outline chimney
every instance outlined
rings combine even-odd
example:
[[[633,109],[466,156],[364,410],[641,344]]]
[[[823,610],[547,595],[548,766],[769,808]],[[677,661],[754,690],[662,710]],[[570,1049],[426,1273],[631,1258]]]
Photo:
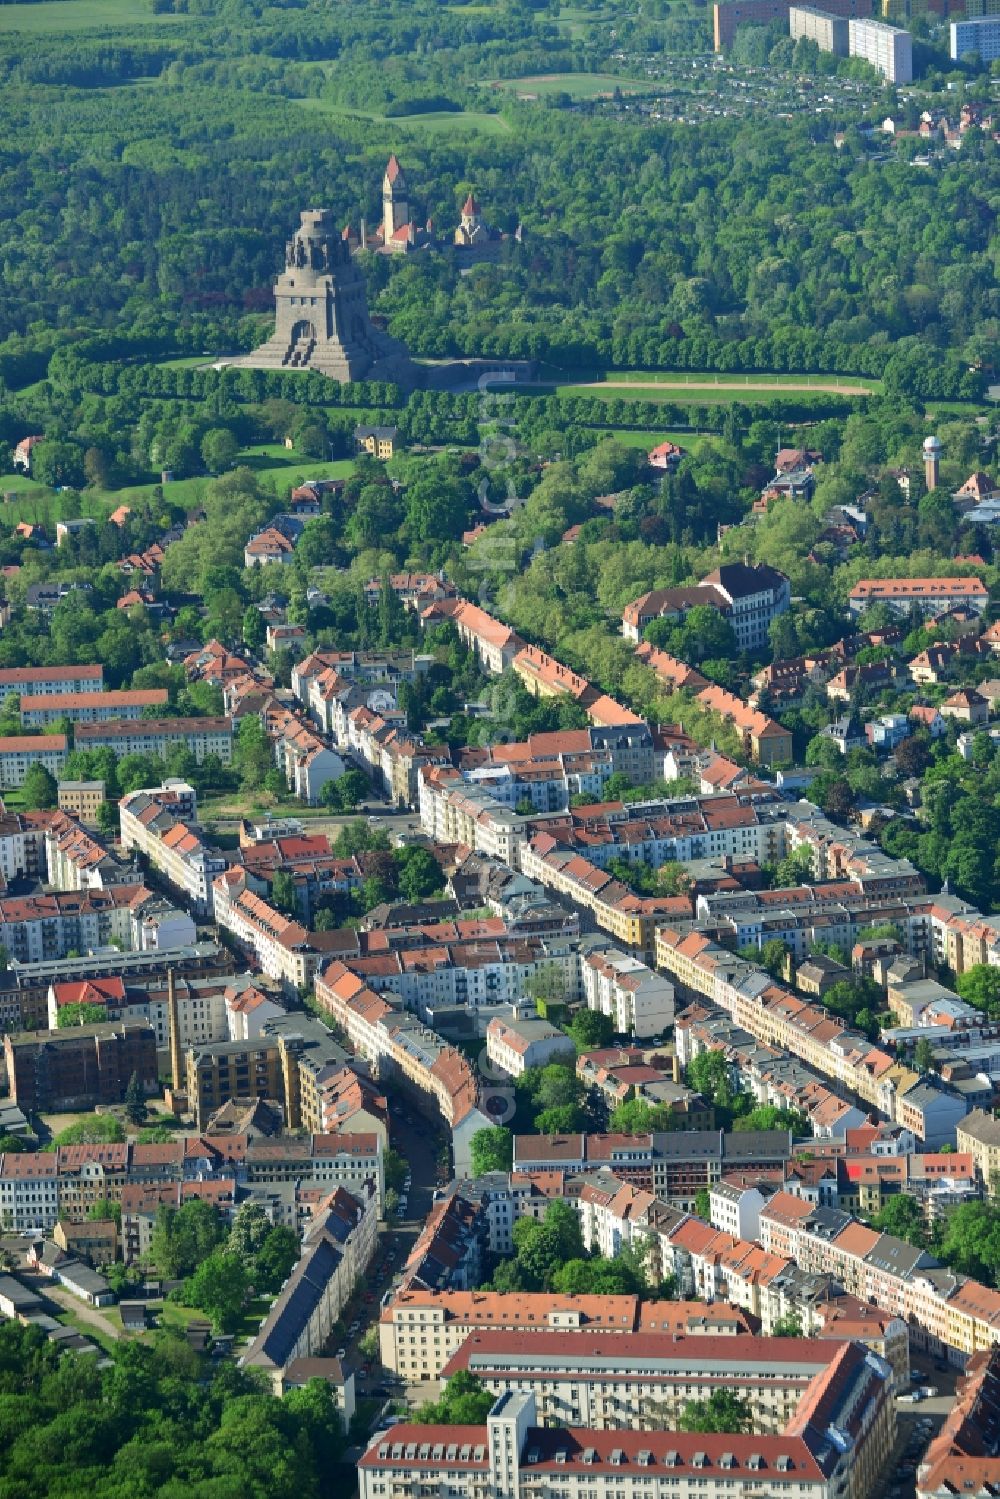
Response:
[[[168,994],[167,998],[168,1018],[168,1034],[171,1063],[172,1088],[175,1093],[181,1092],[185,1086],[182,1071],[182,1055],[178,1006],[176,993],[174,969],[170,967],[167,974]]]
[[[364,217],[361,217],[360,222],[360,247],[363,251],[367,249],[367,234],[366,221]]]

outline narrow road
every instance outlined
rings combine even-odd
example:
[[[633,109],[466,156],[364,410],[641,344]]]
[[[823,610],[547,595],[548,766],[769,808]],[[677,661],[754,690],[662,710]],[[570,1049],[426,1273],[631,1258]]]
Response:
[[[96,1309],[45,1277],[40,1277],[37,1287],[41,1293],[73,1314],[83,1322],[93,1326],[104,1335],[114,1339],[120,1339],[122,1330],[107,1319]]]

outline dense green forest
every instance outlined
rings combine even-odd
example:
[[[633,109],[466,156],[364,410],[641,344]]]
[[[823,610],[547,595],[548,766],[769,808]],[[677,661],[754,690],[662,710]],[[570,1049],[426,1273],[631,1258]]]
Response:
[[[192,1352],[181,1335],[163,1333],[154,1349],[137,1343],[118,1346],[108,1368],[99,1369],[95,1360],[72,1354],[63,1355],[36,1329],[5,1321],[0,1328],[0,1496],[13,1499],[30,1491],[43,1499],[73,1499],[85,1492],[99,1499],[198,1499],[308,1499],[329,1491],[345,1439],[328,1387],[318,1380],[278,1401],[230,1363],[214,1369]]]
[[[501,263],[463,275],[452,253],[366,259],[373,306],[417,355],[498,354],[542,358],[563,366],[838,371],[885,376],[891,387],[913,395],[973,396],[1000,327],[996,286],[997,151],[989,135],[976,131],[931,170],[914,170],[902,147],[890,160],[864,143],[859,117],[705,118],[692,125],[521,102],[487,83],[524,72],[626,67],[608,57],[606,33],[595,23],[577,39],[548,12],[514,6],[448,7],[422,1],[383,7],[211,5],[102,32],[45,30],[43,47],[28,32],[0,29],[0,255],[0,372],[11,387],[39,377],[53,348],[93,330],[127,334],[154,353],[248,348],[261,332],[282,247],[301,206],[322,202],[346,222],[378,218],[381,177],[389,147],[402,153],[418,215],[449,231],[465,194],[474,186],[489,220],[508,233],[523,225],[523,243],[508,241]],[[664,47],[663,28],[639,40],[650,50]]]

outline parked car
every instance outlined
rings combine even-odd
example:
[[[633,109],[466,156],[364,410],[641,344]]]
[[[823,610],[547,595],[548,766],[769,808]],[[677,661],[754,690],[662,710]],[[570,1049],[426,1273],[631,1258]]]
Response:
[[[928,1399],[935,1398],[938,1394],[938,1390],[936,1386],[931,1385],[923,1386],[922,1393],[923,1397]]]

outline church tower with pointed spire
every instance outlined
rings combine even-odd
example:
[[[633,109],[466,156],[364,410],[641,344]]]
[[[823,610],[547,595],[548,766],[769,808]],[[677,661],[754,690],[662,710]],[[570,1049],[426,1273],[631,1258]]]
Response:
[[[383,200],[383,245],[390,246],[396,233],[410,223],[410,210],[407,186],[405,176],[396,156],[392,154],[389,159],[383,180],[382,196]]]

